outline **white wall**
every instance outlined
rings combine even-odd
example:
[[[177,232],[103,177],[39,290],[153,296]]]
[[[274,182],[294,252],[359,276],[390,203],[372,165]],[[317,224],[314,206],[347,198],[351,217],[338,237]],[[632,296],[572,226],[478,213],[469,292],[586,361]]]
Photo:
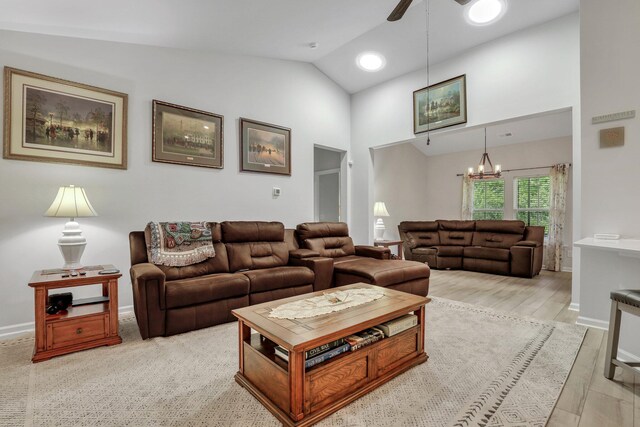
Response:
[[[579,21],[577,13],[531,28],[474,48],[458,57],[431,67],[431,84],[462,74],[467,76],[468,126],[476,125],[570,107],[574,108],[574,148],[579,140],[579,121],[576,116],[579,111]],[[353,196],[351,200],[352,211],[351,232],[358,244],[371,241],[373,223],[372,208],[374,200],[373,187],[373,168],[370,148],[414,138],[412,120],[412,92],[426,85],[426,74],[424,70],[418,70],[352,96],[351,117],[351,147],[354,164],[352,172]]]
[[[582,139],[582,225],[583,236],[591,236],[597,232],[619,233],[628,238],[640,238],[640,224],[637,219],[640,208],[637,185],[638,160],[640,156],[640,85],[636,71],[640,68],[640,3],[636,0],[618,0],[614,2],[603,2],[595,0],[580,0],[581,29],[581,85]],[[631,283],[615,279],[621,275],[614,263],[601,262],[597,266],[610,274],[611,279],[601,283],[591,283],[595,279],[588,274],[588,265],[581,267],[582,292],[580,296],[581,316],[596,317],[596,313],[583,312],[583,303],[586,307],[600,304],[608,307],[607,295],[595,291],[604,287],[615,289],[629,287],[640,288],[637,274]],[[640,357],[640,343],[637,332],[640,328],[640,319],[625,316],[621,347]],[[598,133],[601,128],[625,126],[625,146],[617,148],[600,149]],[[638,110],[635,119],[595,125],[590,124],[593,116],[633,109]],[[635,258],[636,269],[640,262]]]
[[[390,217],[384,221],[387,226],[387,238],[399,238],[397,226],[401,221],[412,220],[461,219],[462,188],[462,178],[456,175],[477,164],[480,155],[478,150],[461,152],[435,156],[425,156],[411,144],[407,143],[374,150],[374,200],[384,200],[390,213]],[[555,139],[523,143],[505,146],[491,147],[489,153],[494,163],[500,163],[504,169],[513,169],[545,166],[560,163],[572,163],[572,137]],[[506,172],[503,175],[505,182],[505,219],[515,219],[514,205],[514,177],[548,175],[549,169],[535,169],[537,170]],[[572,179],[569,180],[566,220],[563,237],[567,251],[572,245]],[[571,268],[571,257],[565,252],[562,269],[567,270]],[[390,163],[396,167],[390,168]]]
[[[60,266],[63,261],[56,244],[65,220],[43,217],[59,186],[69,184],[83,186],[100,217],[79,219],[88,243],[83,259],[84,264],[113,263],[124,272],[120,285],[120,306],[133,304],[128,275],[129,262],[128,231],[142,229],[149,220],[278,220],[290,227],[313,218],[313,144],[348,150],[350,135],[350,98],[344,91],[310,64],[222,54],[217,54],[1,31],[0,36],[0,66],[10,66],[123,92],[129,94],[128,171],[89,167],[0,159],[0,199],[2,203],[0,210],[0,260],[0,294],[3,298],[0,320],[0,334],[9,331],[6,326],[33,321],[33,294],[27,283],[33,270]],[[225,115],[225,168],[219,170],[151,162],[151,99],[157,99]],[[292,131],[292,177],[239,172],[238,117],[245,117],[289,127]],[[272,186],[282,187],[282,195],[275,200],[271,195]]]

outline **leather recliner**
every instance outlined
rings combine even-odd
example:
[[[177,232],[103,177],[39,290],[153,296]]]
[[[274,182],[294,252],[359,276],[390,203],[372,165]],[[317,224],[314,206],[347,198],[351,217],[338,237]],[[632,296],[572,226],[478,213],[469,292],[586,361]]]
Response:
[[[397,260],[390,260],[390,249],[372,246],[356,246],[349,235],[347,224],[336,222],[316,222],[299,224],[296,229],[297,237],[302,247],[312,251],[322,257],[327,257],[333,260],[333,275],[332,286],[341,286],[352,283],[363,282],[424,296],[428,295],[430,270],[426,264],[411,261]]]

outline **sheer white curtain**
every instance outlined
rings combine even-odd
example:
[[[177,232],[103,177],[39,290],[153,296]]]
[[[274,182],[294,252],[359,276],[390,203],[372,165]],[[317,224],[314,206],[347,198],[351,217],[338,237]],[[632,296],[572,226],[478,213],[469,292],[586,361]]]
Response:
[[[565,220],[567,189],[570,164],[564,163],[552,166],[550,173],[550,191],[549,228],[548,241],[545,250],[545,265],[548,270],[553,271],[560,271],[562,262],[563,231]]]
[[[468,220],[472,219],[473,187],[473,182],[471,178],[466,174],[464,174],[462,182],[462,199],[461,220]]]

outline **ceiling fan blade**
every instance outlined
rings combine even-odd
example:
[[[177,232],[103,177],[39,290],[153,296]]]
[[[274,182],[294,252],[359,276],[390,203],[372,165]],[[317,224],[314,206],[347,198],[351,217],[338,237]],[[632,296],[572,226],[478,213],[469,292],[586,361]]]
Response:
[[[473,0],[454,0],[461,5],[463,5],[463,6],[467,4]]]
[[[412,2],[412,0],[400,0],[400,1],[396,7],[392,12],[387,19],[387,20],[392,22],[401,19]]]

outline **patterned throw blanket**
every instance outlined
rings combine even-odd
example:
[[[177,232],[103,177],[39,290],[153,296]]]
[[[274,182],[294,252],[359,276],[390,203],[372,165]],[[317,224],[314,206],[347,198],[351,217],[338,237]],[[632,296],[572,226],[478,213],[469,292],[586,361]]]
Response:
[[[157,265],[174,266],[186,266],[198,263],[215,256],[211,232],[207,222],[150,222],[147,226],[150,237],[148,244],[150,262]]]

